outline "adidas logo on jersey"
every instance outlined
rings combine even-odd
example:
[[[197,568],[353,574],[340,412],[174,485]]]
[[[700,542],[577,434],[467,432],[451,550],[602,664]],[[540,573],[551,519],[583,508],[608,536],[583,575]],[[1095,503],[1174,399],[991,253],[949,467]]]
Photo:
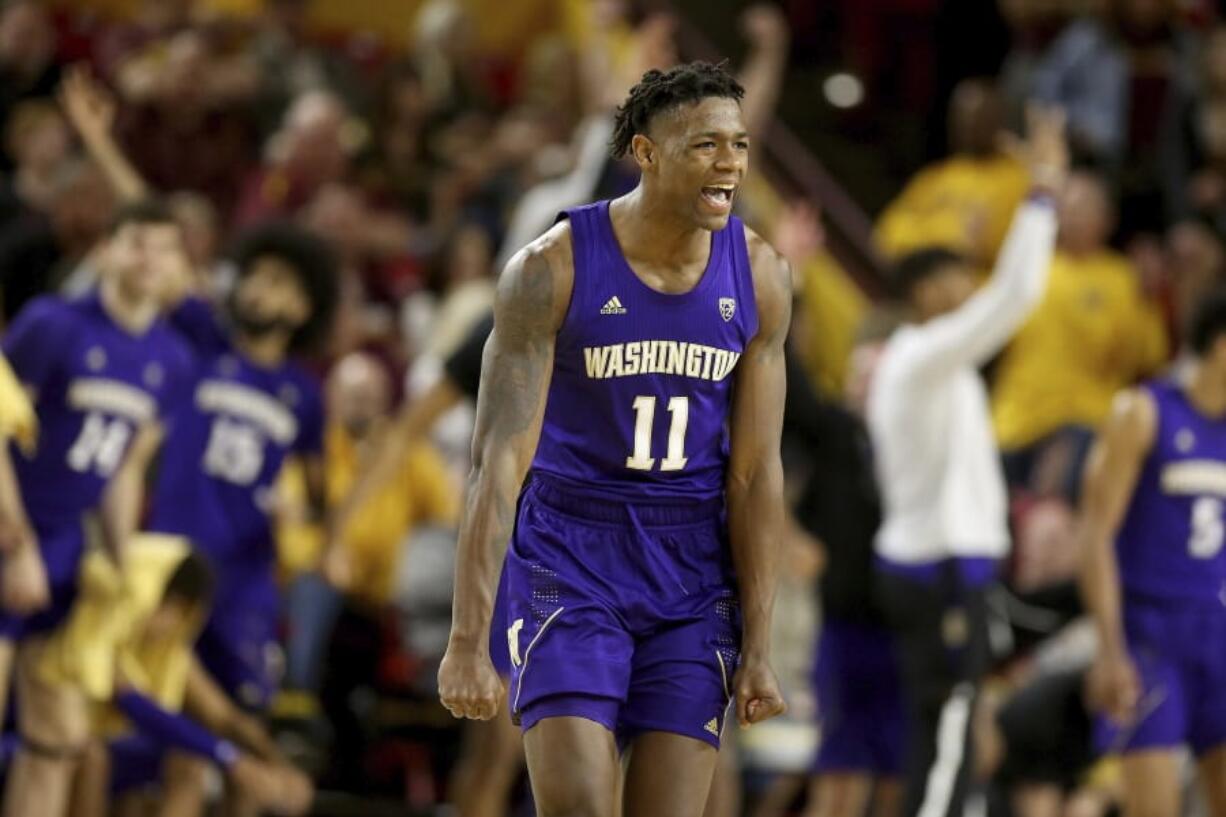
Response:
[[[604,304],[600,311],[601,315],[618,315],[627,313],[627,309],[624,308],[620,300],[617,296],[613,296]]]
[[[705,724],[704,729],[712,735],[719,736],[719,724],[717,718],[713,718]]]

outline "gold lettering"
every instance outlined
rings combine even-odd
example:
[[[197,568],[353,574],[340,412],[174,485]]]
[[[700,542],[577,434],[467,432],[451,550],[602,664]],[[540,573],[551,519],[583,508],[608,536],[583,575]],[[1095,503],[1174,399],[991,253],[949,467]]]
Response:
[[[703,349],[703,367],[701,377],[710,381],[712,372],[712,365],[715,354],[718,350],[713,347],[705,346]]]
[[[606,346],[600,347],[585,347],[584,351],[587,374],[589,378],[598,379],[605,377],[605,370],[610,347]]]
[[[695,344],[690,344],[687,351],[685,375],[694,378],[698,378],[701,374],[701,359],[703,347]]]
[[[642,359],[640,371],[645,374],[649,373],[653,373],[657,371],[657,348],[660,341],[651,340],[643,342]]]
[[[624,375],[624,361],[623,356],[624,348],[624,344],[617,344],[609,347],[610,352],[608,368],[605,376],[610,378]]]
[[[641,342],[631,342],[626,344],[625,351],[626,363],[624,375],[628,376],[635,375],[640,373],[640,366]]]
[[[725,377],[729,375],[735,367],[740,357],[740,353],[730,351],[728,354],[729,358],[726,372],[725,373]]]
[[[684,374],[684,362],[687,344],[683,342],[670,341],[666,341],[668,356],[666,365],[663,373],[668,374]]]

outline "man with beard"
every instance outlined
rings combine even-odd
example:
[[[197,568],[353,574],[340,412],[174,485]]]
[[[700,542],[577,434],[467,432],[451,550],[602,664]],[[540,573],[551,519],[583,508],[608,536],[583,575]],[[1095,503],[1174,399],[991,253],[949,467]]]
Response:
[[[203,665],[233,699],[249,710],[264,710],[275,684],[270,665],[279,601],[274,575],[276,554],[270,520],[273,485],[287,455],[303,459],[313,509],[323,506],[322,463],[323,410],[319,382],[292,359],[312,346],[329,327],[337,288],[334,259],[326,246],[309,234],[288,225],[272,224],[252,230],[240,238],[232,255],[237,276],[223,316],[218,316],[201,300],[185,296],[172,310],[171,321],[191,343],[197,355],[196,379],[172,421],[155,490],[149,529],[189,537],[208,558],[218,578],[216,603],[196,647]],[[328,564],[335,568],[339,560],[329,557]]]

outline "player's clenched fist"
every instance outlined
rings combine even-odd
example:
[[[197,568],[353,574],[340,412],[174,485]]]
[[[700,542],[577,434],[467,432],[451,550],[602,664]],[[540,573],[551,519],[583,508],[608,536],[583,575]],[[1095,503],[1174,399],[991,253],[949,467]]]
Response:
[[[474,649],[460,649],[449,645],[439,669],[438,682],[441,702],[455,717],[485,720],[494,718],[500,705],[503,693],[503,686],[486,650]]]
[[[734,689],[736,697],[736,708],[738,723],[744,727],[783,714],[786,710],[786,705],[773,670],[765,660],[743,659],[734,678]]]

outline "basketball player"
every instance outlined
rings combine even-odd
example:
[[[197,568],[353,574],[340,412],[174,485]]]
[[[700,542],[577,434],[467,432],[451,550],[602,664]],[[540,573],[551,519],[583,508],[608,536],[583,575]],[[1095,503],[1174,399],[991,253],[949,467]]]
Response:
[[[981,801],[971,762],[974,755],[970,729],[980,684],[989,664],[986,593],[1010,547],[1004,478],[990,423],[986,389],[978,369],[999,352],[1042,299],[1057,227],[1054,198],[1061,194],[1069,160],[1061,114],[1036,110],[1030,115],[1028,142],[1015,146],[1031,171],[1033,189],[1028,201],[1019,206],[991,278],[979,289],[974,271],[960,256],[938,247],[916,250],[897,262],[896,278],[907,307],[906,321],[887,340],[869,387],[867,416],[882,501],[883,522],[875,537],[875,596],[893,632],[904,698],[908,742],[903,813],[909,815],[961,815],[967,804]]]
[[[29,669],[37,662],[46,635],[65,618],[76,593],[78,568],[84,549],[83,516],[96,510],[104,540],[116,558],[136,523],[143,491],[143,477],[160,436],[160,423],[182,388],[189,364],[188,351],[159,317],[160,298],[181,247],[179,231],[167,210],[155,202],[141,202],[122,209],[100,255],[101,277],[97,290],[76,301],[46,296],[27,304],[4,336],[3,349],[21,382],[32,392],[40,426],[40,441],[32,456],[14,447],[11,453],[26,519],[19,521],[21,535],[4,557],[4,583],[43,588],[43,593],[26,593],[30,605],[6,610],[0,623],[0,712],[5,701],[15,644],[22,642],[18,678],[22,700],[17,717],[22,740],[6,789],[6,814],[28,814],[22,792],[39,792],[39,814],[62,814],[72,772],[88,733],[83,700],[67,689],[62,696],[47,689]]]
[[[322,399],[318,382],[289,356],[309,343],[327,326],[335,295],[335,275],[331,255],[320,241],[290,226],[273,225],[257,228],[240,239],[233,254],[238,276],[228,306],[227,327],[202,300],[186,297],[171,314],[171,322],[191,341],[198,358],[197,377],[168,440],[154,493],[150,530],[187,536],[209,557],[218,576],[218,598],[198,647],[206,667],[243,706],[264,707],[273,683],[264,664],[275,621],[277,601],[273,572],[275,556],[267,509],[273,483],[287,454],[305,456],[318,486],[322,428]]]
[[[1226,491],[1226,291],[1219,290],[1201,303],[1190,324],[1188,343],[1195,358],[1184,376],[1151,382],[1121,394],[1088,459],[1081,520],[1084,554],[1082,589],[1099,634],[1099,652],[1091,674],[1091,697],[1104,716],[1097,731],[1101,749],[1121,752],[1126,816],[1181,814],[1181,748],[1189,746],[1198,759],[1200,774],[1212,816],[1226,817],[1226,618],[1226,527],[1222,518]]]
[[[514,257],[500,278],[494,329],[485,350],[467,512],[460,534],[452,634],[439,674],[440,698],[457,717],[493,718],[503,691],[487,645],[502,541],[507,542],[508,618],[493,625],[506,631],[512,667],[510,706],[520,722],[538,815],[613,816],[619,777],[618,744],[631,748],[624,795],[626,814],[677,817],[701,814],[707,798],[727,703],[733,697],[742,726],[777,715],[785,709],[769,660],[769,628],[783,519],[780,435],[785,387],[783,346],[790,316],[791,284],[788,267],[775,251],[730,214],[747,169],[749,147],[739,104],[743,89],[720,67],[696,63],[646,73],[618,112],[612,153],[633,155],[643,174],[639,186],[625,197],[568,211],[558,225]]]
[[[272,662],[280,598],[275,583],[275,550],[269,515],[273,484],[287,455],[301,456],[310,482],[313,508],[322,509],[322,398],[318,381],[295,362],[292,354],[309,348],[327,330],[336,298],[336,274],[331,252],[318,239],[293,227],[275,224],[256,228],[239,239],[233,254],[237,277],[224,316],[218,316],[204,301],[185,296],[171,314],[171,323],[188,338],[196,356],[195,377],[172,423],[154,490],[149,530],[186,536],[207,556],[218,578],[216,601],[196,647],[203,666],[232,698],[248,710],[264,710],[275,685]]]

